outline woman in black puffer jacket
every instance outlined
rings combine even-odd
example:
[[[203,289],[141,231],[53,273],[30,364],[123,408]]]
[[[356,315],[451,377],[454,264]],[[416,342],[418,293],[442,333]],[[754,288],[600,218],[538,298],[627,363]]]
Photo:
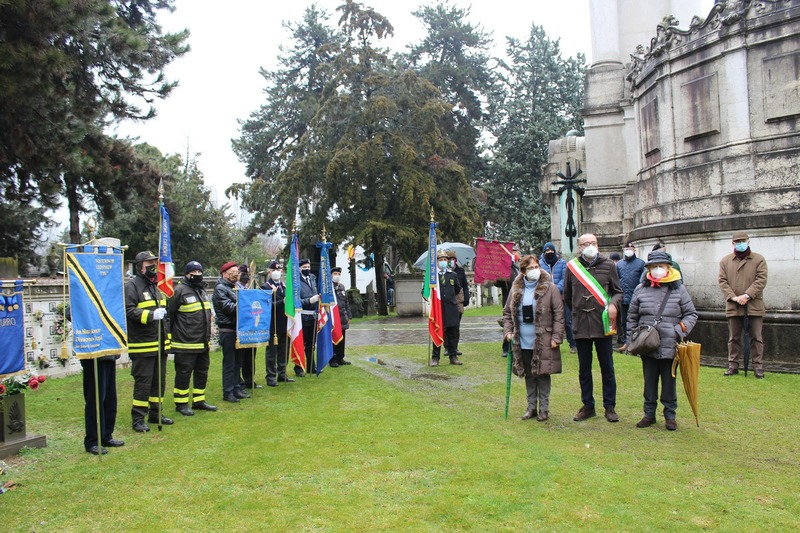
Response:
[[[627,315],[627,326],[629,334],[639,325],[651,325],[658,319],[657,328],[661,342],[659,348],[650,353],[641,356],[644,380],[644,416],[636,425],[641,428],[648,427],[655,423],[659,377],[661,381],[661,399],[667,430],[677,430],[676,415],[677,401],[676,380],[671,373],[671,369],[676,350],[676,345],[686,337],[695,325],[697,318],[697,313],[691,298],[681,280],[680,272],[672,267],[670,257],[664,252],[656,251],[650,253],[646,265],[647,273],[644,281],[634,292]],[[667,301],[660,319],[656,316],[665,297]]]

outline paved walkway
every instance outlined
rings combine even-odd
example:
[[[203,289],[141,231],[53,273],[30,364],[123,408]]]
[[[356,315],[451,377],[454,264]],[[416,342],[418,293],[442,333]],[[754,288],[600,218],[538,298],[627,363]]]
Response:
[[[414,317],[412,318],[388,318],[380,320],[363,321],[352,325],[347,331],[347,346],[407,344],[428,344],[428,321],[426,317]],[[502,330],[497,322],[497,317],[467,317],[462,320],[460,343],[483,342],[502,342]]]

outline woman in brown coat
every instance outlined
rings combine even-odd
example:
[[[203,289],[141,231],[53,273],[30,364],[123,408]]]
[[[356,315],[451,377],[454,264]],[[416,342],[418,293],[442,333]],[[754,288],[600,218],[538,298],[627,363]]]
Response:
[[[536,255],[529,255],[522,259],[520,266],[520,273],[514,281],[503,312],[505,340],[514,340],[513,349],[513,371],[519,377],[525,377],[528,407],[521,419],[526,420],[536,417],[539,422],[549,419],[549,398],[551,387],[551,375],[561,373],[562,369],[559,345],[563,339],[565,331],[562,296],[547,272],[540,269]]]

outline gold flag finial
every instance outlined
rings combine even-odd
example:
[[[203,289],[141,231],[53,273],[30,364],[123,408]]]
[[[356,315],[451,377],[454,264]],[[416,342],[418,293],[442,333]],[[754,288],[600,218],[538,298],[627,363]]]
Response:
[[[323,224],[321,232],[321,239],[323,243],[326,242],[326,234],[327,236],[325,225]]]
[[[431,207],[430,214],[430,221],[433,222],[435,221],[434,216],[434,211],[433,207]]]
[[[164,195],[163,178],[159,180],[158,191],[158,198],[160,203],[163,203]]]

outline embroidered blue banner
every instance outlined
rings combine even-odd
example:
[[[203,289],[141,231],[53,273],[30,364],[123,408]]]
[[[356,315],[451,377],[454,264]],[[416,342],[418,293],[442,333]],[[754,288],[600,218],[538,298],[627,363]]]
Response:
[[[267,345],[270,340],[270,325],[272,318],[272,291],[257,289],[237,290],[237,339],[239,347],[258,347]]]
[[[15,280],[14,282],[2,282],[3,292],[0,296],[0,376],[20,372],[25,369],[24,344],[24,325],[23,280]]]
[[[124,298],[123,267],[123,255],[121,250],[109,247],[108,246],[71,246],[66,249],[67,268],[69,279],[70,310],[73,326],[73,350],[79,359],[91,359],[108,355],[117,355],[127,349],[127,329]]]

